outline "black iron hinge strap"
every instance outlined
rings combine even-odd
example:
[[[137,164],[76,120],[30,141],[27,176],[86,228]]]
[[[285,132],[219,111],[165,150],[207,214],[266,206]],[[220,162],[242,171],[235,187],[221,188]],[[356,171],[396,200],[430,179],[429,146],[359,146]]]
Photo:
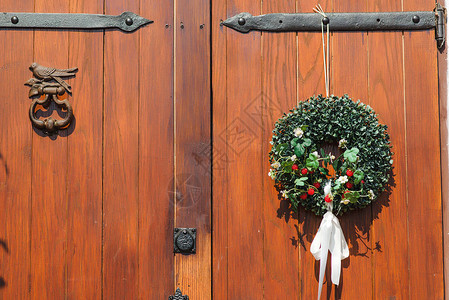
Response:
[[[152,23],[154,22],[131,12],[125,12],[119,15],[84,14],[70,13],[0,13],[0,28],[25,28],[60,29],[82,29],[86,30],[99,29],[117,28],[127,32],[133,31],[144,25]]]
[[[445,9],[438,3],[434,11],[389,12],[351,13],[326,13],[330,31],[377,31],[400,30],[423,30],[435,28],[436,39],[438,43],[439,48],[443,46],[445,37]],[[248,13],[240,13],[223,21],[223,25],[244,33],[254,30],[261,31],[283,32],[292,31],[321,31],[321,24],[323,17],[316,13],[276,13],[254,16]]]

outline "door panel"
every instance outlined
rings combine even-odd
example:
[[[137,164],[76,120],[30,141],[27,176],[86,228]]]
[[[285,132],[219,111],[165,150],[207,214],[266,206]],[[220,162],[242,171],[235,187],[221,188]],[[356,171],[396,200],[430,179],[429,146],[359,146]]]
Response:
[[[16,32],[0,30],[1,47],[0,66],[0,102],[1,108],[0,126],[2,130],[0,137],[0,197],[1,201],[0,218],[0,274],[0,289],[1,297],[5,299],[27,299],[29,292],[30,261],[31,199],[31,171],[32,131],[30,127],[21,124],[29,122],[27,116],[20,118],[18,111],[26,114],[30,104],[26,96],[21,98],[24,80],[30,73],[28,68],[33,59],[33,31],[27,31]],[[8,1],[0,2],[0,11],[6,11],[19,10],[29,12],[33,10],[33,1]],[[21,49],[18,51],[10,51],[13,49]]]
[[[103,72],[103,32],[68,32],[68,57],[69,61],[67,66],[71,67],[76,66],[80,69],[75,80],[71,80],[73,95],[71,102],[76,113],[76,128],[67,138],[68,147],[67,160],[67,259],[66,279],[67,283],[67,299],[101,299],[101,281],[102,263],[102,200],[102,147],[103,125],[102,111],[103,107],[103,86],[102,82]],[[103,1],[71,1],[70,6],[70,13],[103,13]]]
[[[210,1],[206,0],[197,1],[181,0],[176,1],[175,36],[175,170],[176,177],[175,188],[176,197],[175,210],[175,227],[197,228],[196,255],[176,255],[175,260],[175,285],[192,299],[211,299],[211,293],[211,161],[211,139],[210,124],[211,120],[210,53]]]
[[[32,179],[31,186],[32,190],[31,229],[31,299],[63,298],[67,290],[66,272],[67,264],[67,228],[68,224],[67,211],[68,203],[67,198],[68,140],[57,135],[51,139],[45,138],[40,134],[33,132],[32,137]],[[63,68],[69,67],[68,32],[62,31],[35,31],[34,36],[34,60],[44,65],[53,65]],[[35,0],[35,12],[60,12],[69,10],[69,3],[55,0],[46,1],[42,0]],[[58,43],[47,43],[52,40]],[[31,77],[31,72],[27,75]]]
[[[405,109],[406,105],[404,89],[399,87],[404,84],[404,73],[400,70],[404,68],[403,53],[403,36],[401,32],[393,32],[383,33],[377,32],[369,34],[368,52],[369,56],[369,86],[370,104],[374,102],[376,111],[379,115],[381,122],[389,125],[390,138],[394,147],[394,173],[398,176],[394,177],[394,187],[389,194],[385,193],[372,207],[373,217],[377,212],[381,212],[378,218],[373,221],[371,233],[372,241],[370,245],[372,252],[374,288],[377,298],[382,299],[397,295],[397,299],[410,299],[410,292],[415,289],[409,289],[408,250],[408,222],[401,222],[397,220],[407,220],[407,177],[399,174],[406,174],[406,148]],[[381,0],[369,3],[368,11],[401,11],[401,4],[395,2]],[[383,249],[377,249],[376,241],[383,241]],[[388,208],[381,205],[388,202],[392,204]],[[394,234],[390,233],[394,227]]]
[[[137,32],[140,37],[140,79],[139,88],[140,92],[139,105],[139,261],[139,299],[165,299],[174,292],[174,269],[173,242],[174,210],[173,202],[174,196],[173,189],[174,155],[174,139],[173,62],[173,31],[173,1],[155,1],[141,1],[140,11],[142,16],[148,16],[155,23]]]
[[[438,106],[438,84],[437,53],[434,47],[429,42],[433,37],[433,32],[415,32],[404,34],[404,59],[405,63],[404,72],[406,108],[405,116],[406,120],[407,184],[409,240],[409,265],[410,291],[413,291],[413,297],[424,298],[434,294],[434,299],[443,299],[444,295],[443,273],[442,232],[441,176],[440,161],[439,113]],[[415,0],[404,1],[404,10],[425,10],[433,8],[433,3]],[[413,288],[418,285],[418,289]]]
[[[229,153],[226,163],[214,167],[213,191],[220,191],[220,195],[214,196],[214,255],[226,258],[214,263],[214,295],[219,299],[252,299],[313,299],[317,292],[319,265],[309,252],[310,244],[322,219],[302,209],[293,216],[284,201],[280,201],[271,181],[266,175],[269,169],[268,156],[272,125],[279,117],[298,101],[324,91],[321,33],[294,33],[297,43],[291,41],[291,33],[268,33],[252,32],[244,34],[225,28],[213,31],[214,152]],[[350,213],[340,218],[351,255],[344,262],[340,287],[331,286],[329,271],[323,292],[328,298],[343,299],[442,299],[444,295],[443,282],[441,193],[437,74],[437,51],[432,31],[416,32],[340,32],[331,34],[331,93],[338,95],[345,93],[372,106],[382,122],[388,125],[395,155],[391,190],[383,194],[377,202],[364,210]],[[295,4],[264,2],[224,0],[214,4],[213,19],[225,19],[240,12],[249,12],[254,15],[271,12],[295,12]],[[325,11],[345,12],[364,11],[397,11],[402,9],[400,4],[382,0],[371,2],[349,1],[321,2]],[[435,4],[431,1],[406,0],[403,10],[431,10]],[[310,12],[317,2],[297,2],[297,12]],[[261,109],[257,112],[247,110],[253,102]]]

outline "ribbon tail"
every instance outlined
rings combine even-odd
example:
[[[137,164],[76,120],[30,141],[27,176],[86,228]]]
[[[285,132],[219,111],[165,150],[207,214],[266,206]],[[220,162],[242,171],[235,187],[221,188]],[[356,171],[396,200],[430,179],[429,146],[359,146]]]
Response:
[[[332,232],[333,231],[332,224],[324,219],[320,227],[321,231],[320,240],[321,244],[320,253],[321,251],[320,263],[319,282],[318,293],[318,297],[317,299],[319,300],[321,295],[323,282],[324,282],[324,277],[326,268],[327,260]]]
[[[334,230],[333,241],[332,239],[333,244],[331,250],[332,255],[331,256],[331,277],[332,283],[338,286],[339,284],[340,277],[341,271],[341,245],[342,247],[341,240],[341,229],[335,228]]]

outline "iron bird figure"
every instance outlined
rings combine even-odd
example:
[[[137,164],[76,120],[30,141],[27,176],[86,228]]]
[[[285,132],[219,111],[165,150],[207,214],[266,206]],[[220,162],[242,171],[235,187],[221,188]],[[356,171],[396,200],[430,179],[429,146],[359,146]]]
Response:
[[[71,86],[66,83],[62,78],[71,77],[75,76],[75,74],[78,70],[78,68],[62,69],[58,69],[46,67],[42,66],[35,62],[29,67],[35,77],[43,81],[49,81],[54,80],[64,87],[67,92],[71,93]]]

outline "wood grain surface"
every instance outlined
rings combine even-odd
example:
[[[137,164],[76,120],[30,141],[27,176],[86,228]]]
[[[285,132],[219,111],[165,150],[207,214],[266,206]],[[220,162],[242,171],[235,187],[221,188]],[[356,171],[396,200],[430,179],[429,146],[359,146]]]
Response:
[[[411,297],[424,298],[443,299],[444,295],[443,273],[442,218],[440,158],[438,87],[437,56],[433,31],[404,33],[404,81],[405,97],[406,137],[407,167],[408,219],[409,233],[408,237],[409,257],[409,288]],[[403,10],[428,10],[433,9],[434,3],[430,1],[406,0],[403,6]]]
[[[210,64],[210,2],[205,0],[178,0],[176,4],[175,31],[175,116],[175,179],[176,185],[175,226],[181,228],[188,227],[197,229],[196,255],[175,255],[175,284],[192,299],[211,299],[211,164],[211,134],[210,127],[211,117]]]
[[[34,130],[32,137],[32,208],[31,231],[31,299],[62,299],[66,297],[67,291],[67,254],[68,204],[67,200],[68,140],[64,136],[66,132],[61,132],[48,136],[40,130]],[[34,31],[34,60],[45,66],[63,69],[68,67],[69,57],[69,51],[68,32],[47,30],[49,31]],[[69,10],[69,2],[35,0],[35,12],[65,12]],[[52,40],[59,43],[47,43]],[[28,78],[32,75],[30,71]]]
[[[226,108],[228,122],[226,126],[227,130],[220,134],[227,144],[229,163],[227,178],[227,206],[228,219],[227,230],[218,228],[222,233],[228,235],[228,299],[246,299],[249,295],[253,299],[263,299],[264,267],[263,261],[264,229],[263,212],[264,202],[262,198],[263,176],[262,135],[260,115],[253,114],[254,109],[262,106],[261,86],[261,34],[257,32],[252,32],[243,35],[233,30],[227,29],[226,65],[227,73],[227,104],[221,108]],[[249,11],[256,15],[261,13],[261,3],[249,0],[239,1],[227,1],[227,16],[232,16],[239,12]],[[220,16],[223,20],[226,16]]]
[[[267,141],[271,140],[272,132],[272,125],[283,111],[287,111],[296,104],[296,86],[297,64],[296,53],[297,49],[296,32],[278,35],[268,34],[262,34],[262,91],[259,109],[252,108],[250,112],[262,126],[262,184],[263,188],[262,193],[263,204],[261,204],[264,227],[263,252],[264,258],[264,299],[293,299],[300,294],[299,275],[299,244],[297,240],[297,233],[298,215],[292,212],[286,200],[281,200],[272,183],[272,179],[266,175],[271,167],[264,161],[271,149],[271,145]],[[262,13],[295,12],[295,1],[263,1]]]
[[[95,32],[69,32],[69,67],[78,67],[79,71],[75,79],[71,81],[73,93],[72,102],[76,120],[69,130],[70,134],[67,138],[68,146],[67,199],[67,219],[67,299],[101,299],[102,279],[101,281],[102,259],[102,170],[103,100],[103,31]],[[70,0],[70,13],[103,13],[103,1],[92,1]]]
[[[0,273],[0,299],[30,299],[31,247],[30,233],[31,229],[31,199],[32,195],[31,176],[31,169],[32,132],[29,122],[28,112],[30,101],[27,97],[27,91],[22,84],[32,75],[28,68],[33,60],[33,31],[23,31],[19,32],[0,30],[1,47],[0,66],[0,125],[2,129],[0,136]],[[34,12],[33,1],[18,1],[9,0],[0,2],[0,11],[7,11],[18,10],[26,12]]]
[[[139,50],[140,38],[139,34],[124,34],[119,31],[106,31],[104,39],[104,73],[104,103],[103,174],[103,278],[103,299],[133,299],[138,297],[139,243],[139,229],[138,225],[139,209],[139,195],[138,191],[139,179],[139,142],[138,138],[139,128]],[[139,1],[111,0],[105,2],[105,14],[119,14],[127,9],[139,13]]]
[[[408,263],[409,259],[408,240],[408,221],[399,222],[398,220],[407,220],[407,205],[408,201],[406,168],[407,156],[406,148],[407,136],[405,131],[406,117],[404,113],[406,104],[404,89],[404,76],[402,71],[404,66],[403,49],[403,34],[399,32],[374,32],[369,34],[368,50],[369,54],[369,102],[379,115],[380,121],[388,126],[394,153],[394,162],[392,176],[390,182],[393,188],[381,196],[372,207],[374,219],[371,232],[371,239],[373,275],[373,289],[375,298],[386,299],[394,297],[398,299],[410,299]],[[401,11],[401,3],[381,0],[368,3],[368,11]],[[394,234],[391,233],[394,227]]]
[[[213,177],[212,186],[213,195],[212,210],[212,239],[213,243],[212,252],[212,272],[213,284],[212,295],[213,299],[228,299],[228,234],[224,234],[228,229],[228,190],[227,181],[229,169],[229,151],[226,140],[227,122],[227,72],[226,67],[227,61],[226,57],[227,49],[226,27],[220,24],[226,13],[227,6],[225,1],[212,1],[211,6],[212,14],[211,43],[215,46],[211,48],[212,66],[212,74],[211,72],[213,104],[212,105],[212,139],[213,143],[212,160],[212,173]],[[224,133],[225,137],[221,137]]]
[[[141,15],[154,20],[154,24],[141,28],[136,34],[140,35],[139,89],[140,93],[139,108],[139,243],[139,299],[167,299],[174,291],[174,259],[173,255],[174,199],[173,187],[174,157],[174,141],[173,66],[173,31],[173,1],[164,1],[152,0],[150,1],[141,1],[140,11]]]

